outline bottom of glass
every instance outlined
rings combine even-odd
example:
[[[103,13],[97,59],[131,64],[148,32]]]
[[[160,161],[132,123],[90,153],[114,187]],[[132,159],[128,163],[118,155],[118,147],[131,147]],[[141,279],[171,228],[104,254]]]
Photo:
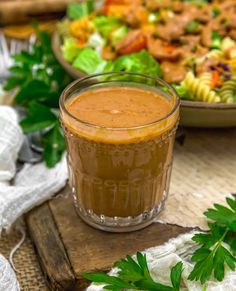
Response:
[[[77,201],[75,196],[75,208],[77,213],[83,221],[84,221],[89,225],[97,229],[109,232],[129,232],[139,230],[144,228],[150,225],[161,211],[164,209],[165,200],[164,200],[152,209],[141,214],[135,217],[108,217],[103,215],[99,215],[95,214],[92,210],[87,210],[79,206]]]

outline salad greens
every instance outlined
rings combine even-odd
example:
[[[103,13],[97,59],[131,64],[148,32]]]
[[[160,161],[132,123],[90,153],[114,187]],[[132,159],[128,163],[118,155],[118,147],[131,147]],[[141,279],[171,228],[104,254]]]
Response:
[[[81,71],[89,74],[103,72],[105,67],[107,63],[107,61],[103,60],[97,52],[91,48],[83,48],[73,63],[73,66]]]
[[[69,62],[73,62],[74,60],[78,55],[81,50],[81,47],[76,43],[76,39],[72,37],[68,37],[70,38],[66,38],[64,42],[62,48],[61,46],[63,56],[65,60]]]
[[[129,31],[129,29],[120,19],[109,16],[97,14],[91,21],[96,30],[91,34],[86,43],[86,47],[78,44],[76,38],[70,37],[65,37],[64,42],[61,49],[65,60],[71,63],[73,67],[87,74],[96,73],[100,73],[110,71],[119,71],[132,72],[145,73],[153,76],[160,77],[163,75],[159,64],[146,50],[142,50],[136,53],[121,56],[112,61],[106,60],[102,58],[102,50],[108,41],[114,46],[115,46],[126,36]],[[88,1],[84,3],[69,5],[68,10],[68,16],[73,19],[79,19],[84,16],[88,16]]]
[[[92,0],[87,0],[81,3],[72,3],[69,5],[68,6],[67,11],[67,15],[70,19],[74,20],[79,19],[90,14],[91,13],[95,10],[94,3],[94,1]]]
[[[93,20],[93,22],[97,30],[105,39],[109,37],[110,33],[114,30],[120,27],[123,24],[117,18],[105,16],[103,15],[97,15]]]
[[[64,141],[59,124],[57,111],[59,106],[59,97],[62,91],[71,80],[71,79],[54,57],[51,46],[51,39],[49,34],[39,30],[37,26],[35,25],[36,32],[39,40],[33,45],[31,51],[23,51],[20,53],[13,56],[15,63],[10,69],[12,76],[8,78],[4,89],[7,90],[17,89],[15,100],[18,105],[25,107],[27,113],[25,118],[20,123],[25,133],[37,132],[40,131],[43,135],[42,143],[44,151],[43,156],[45,162],[48,167],[52,167],[60,160],[65,147]]]
[[[135,53],[134,53],[127,55],[122,56],[116,59],[113,63],[113,71],[117,71],[134,72],[144,73],[148,74],[152,76],[160,77],[162,76],[162,72],[159,64],[146,50],[142,50],[142,51]]]
[[[121,40],[126,36],[129,31],[128,27],[124,25],[122,27],[121,25],[118,29],[114,30],[112,34],[111,35],[111,42],[113,46],[114,46]]]
[[[102,59],[98,53],[91,48],[83,48],[80,52],[77,58],[73,61],[73,66],[81,71],[89,74],[93,73],[113,71],[135,72],[144,73],[148,74],[152,76],[161,77],[162,73],[159,63],[145,50],[140,51],[140,52],[122,56],[113,61],[107,61]]]

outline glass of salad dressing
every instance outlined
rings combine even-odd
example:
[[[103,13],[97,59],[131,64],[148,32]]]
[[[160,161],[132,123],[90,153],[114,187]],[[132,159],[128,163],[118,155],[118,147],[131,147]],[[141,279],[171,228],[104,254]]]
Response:
[[[168,194],[170,180],[174,139],[179,117],[179,99],[174,89],[162,80],[141,74],[118,72],[92,75],[74,82],[65,89],[60,99],[61,120],[67,145],[67,155],[70,183],[77,212],[84,221],[95,228],[115,232],[133,231],[144,227],[150,224],[162,209]]]

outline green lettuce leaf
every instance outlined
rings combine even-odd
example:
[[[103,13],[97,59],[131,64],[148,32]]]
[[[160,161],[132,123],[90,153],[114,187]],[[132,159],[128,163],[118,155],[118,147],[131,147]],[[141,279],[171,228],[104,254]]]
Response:
[[[64,41],[64,42],[61,49],[62,49],[62,53],[65,60],[71,63],[71,62],[75,61],[74,60],[78,55],[81,49],[76,43],[76,40],[73,38],[66,38]]]
[[[143,50],[139,52],[119,57],[118,59],[114,61],[113,67],[113,71],[118,71],[133,72],[144,73],[153,76],[158,77],[162,77],[162,71],[159,64],[146,50]]]
[[[103,72],[107,64],[107,61],[103,60],[99,54],[91,48],[84,48],[79,54],[73,63],[73,67],[80,70],[81,71],[88,74],[97,73]]]
[[[116,29],[121,26],[121,22],[117,19],[113,17],[109,17],[101,15],[96,17],[93,20],[93,22],[97,30],[103,37],[107,39],[112,31]]]
[[[68,5],[67,10],[67,15],[70,19],[74,20],[79,19],[90,14],[91,13],[95,10],[94,3],[94,1],[92,0],[88,0],[81,3],[72,3]]]
[[[120,27],[119,28],[112,32],[111,37],[111,42],[114,47],[120,40],[121,40],[126,36],[129,30],[130,29],[124,25]]]

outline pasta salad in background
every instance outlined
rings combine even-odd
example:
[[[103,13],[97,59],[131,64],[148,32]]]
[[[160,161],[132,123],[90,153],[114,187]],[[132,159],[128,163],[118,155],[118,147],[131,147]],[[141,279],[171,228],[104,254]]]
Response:
[[[95,7],[95,1],[89,0],[83,3],[75,3],[68,6],[67,17],[58,23],[58,31],[62,42],[61,49],[64,59],[77,69],[85,73],[94,73],[112,71],[133,71],[148,74],[162,78],[169,83],[173,85],[182,99],[215,103],[236,103],[236,0],[230,0],[154,0],[105,0],[101,7]]]

